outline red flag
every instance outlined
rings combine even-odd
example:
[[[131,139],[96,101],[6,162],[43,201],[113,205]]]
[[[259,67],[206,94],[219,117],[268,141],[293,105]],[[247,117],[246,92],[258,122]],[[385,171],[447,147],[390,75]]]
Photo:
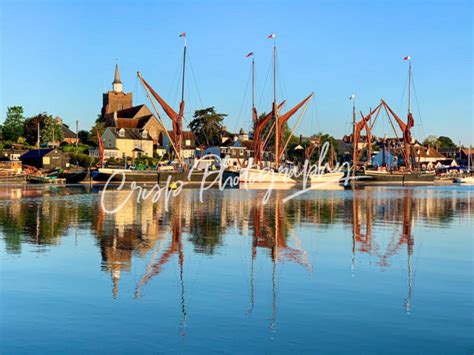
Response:
[[[274,33],[273,33],[268,36],[266,37],[269,39],[276,38],[276,34]]]
[[[102,164],[103,161],[104,155],[104,147],[102,139],[97,128],[96,129],[98,139],[99,147],[99,160]]]
[[[411,60],[411,56],[407,56],[402,59],[404,60]]]
[[[246,58],[250,57],[254,55],[254,52],[249,52],[246,56]]]
[[[186,37],[186,32],[182,32],[179,36],[180,37]]]

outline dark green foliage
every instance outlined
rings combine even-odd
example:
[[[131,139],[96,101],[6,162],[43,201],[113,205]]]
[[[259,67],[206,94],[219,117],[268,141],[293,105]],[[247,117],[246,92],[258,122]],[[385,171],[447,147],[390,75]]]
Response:
[[[216,145],[220,144],[221,140],[221,133],[223,129],[222,123],[227,114],[216,113],[214,106],[200,110],[196,110],[194,114],[194,118],[188,126],[194,134],[196,138],[196,145],[203,145],[207,147]]]

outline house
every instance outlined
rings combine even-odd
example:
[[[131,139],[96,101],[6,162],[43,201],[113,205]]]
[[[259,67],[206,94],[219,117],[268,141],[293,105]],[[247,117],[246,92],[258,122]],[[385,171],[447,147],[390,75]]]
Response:
[[[220,145],[207,148],[203,152],[203,156],[211,154],[218,156],[222,159],[228,157],[228,162],[230,166],[242,166],[249,158],[254,156],[253,145],[253,141],[249,140],[249,136],[242,128],[238,134],[232,134],[226,131],[222,136],[222,142]],[[264,160],[268,158],[268,152],[264,152]]]
[[[154,145],[153,140],[146,129],[126,128],[122,128],[108,127],[102,135],[102,139],[104,146],[104,159],[112,158],[119,158],[128,157],[137,158],[142,156],[153,157]]]
[[[76,134],[65,125],[63,124],[61,124],[61,128],[63,133],[64,140],[63,141],[69,144],[73,145],[79,142],[79,140]]]
[[[57,168],[61,168],[63,169],[69,167],[69,156],[56,149],[50,148],[45,149],[39,149],[31,150],[20,157],[22,164],[35,167],[41,169],[47,170],[51,170]]]
[[[437,163],[446,159],[444,155],[443,155],[434,148],[432,147],[418,146],[414,148],[415,161],[419,163],[422,167],[430,169],[434,169]]]
[[[183,159],[194,158],[196,157],[196,140],[193,132],[189,131],[182,131],[181,140],[182,144],[181,149],[181,156]],[[169,154],[173,149],[171,144],[169,138],[174,132],[169,130],[167,135],[163,131],[160,136],[159,143],[161,146],[165,148]]]

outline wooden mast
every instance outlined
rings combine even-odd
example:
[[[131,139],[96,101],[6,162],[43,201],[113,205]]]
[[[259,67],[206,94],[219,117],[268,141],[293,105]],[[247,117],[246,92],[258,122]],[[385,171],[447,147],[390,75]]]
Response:
[[[275,122],[275,168],[278,169],[279,165],[279,147],[280,143],[279,138],[280,132],[278,118],[278,109],[276,101],[276,43],[274,40],[273,55],[273,85],[273,118]],[[273,33],[271,38],[276,38]]]
[[[353,177],[355,177],[358,157],[358,142],[354,141],[356,140],[356,115],[355,98],[355,94],[352,94],[350,98],[352,101],[353,121],[353,136],[352,134],[353,140],[352,138],[353,144]],[[355,178],[354,181],[355,183]]]

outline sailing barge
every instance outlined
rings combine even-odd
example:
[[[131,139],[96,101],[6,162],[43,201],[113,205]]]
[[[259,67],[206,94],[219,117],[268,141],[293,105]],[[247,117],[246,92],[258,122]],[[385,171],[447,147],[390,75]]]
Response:
[[[403,59],[409,61],[408,86],[408,111],[406,123],[398,116],[386,102],[382,98],[380,104],[366,116],[360,113],[362,119],[358,122],[356,122],[355,104],[353,104],[353,133],[352,137],[353,145],[353,163],[354,175],[364,178],[360,180],[354,180],[354,183],[373,184],[429,184],[434,183],[435,175],[435,171],[426,171],[421,169],[418,165],[414,156],[414,149],[412,141],[411,129],[414,125],[414,119],[411,110],[411,90],[412,74],[411,57],[408,56]],[[389,120],[397,139],[397,151],[402,157],[403,165],[390,167],[385,158],[386,149],[388,145],[384,139],[384,151],[383,149],[384,162],[381,168],[375,169],[371,166],[371,130],[383,108]],[[361,153],[358,147],[361,131],[366,129],[367,161],[363,169],[363,174],[358,174],[359,160]],[[399,140],[393,120],[398,125],[402,133],[402,138]]]

